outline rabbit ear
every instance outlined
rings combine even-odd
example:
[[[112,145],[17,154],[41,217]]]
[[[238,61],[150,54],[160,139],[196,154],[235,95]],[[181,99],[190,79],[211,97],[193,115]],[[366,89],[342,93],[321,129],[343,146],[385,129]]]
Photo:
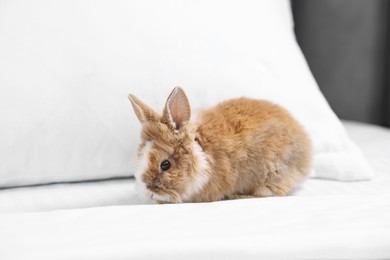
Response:
[[[158,121],[159,117],[159,116],[155,111],[138,99],[138,98],[131,94],[129,94],[128,97],[131,103],[135,113],[140,122],[143,123],[147,121]]]
[[[180,87],[176,87],[172,92],[168,98],[165,106],[162,118],[162,122],[168,125],[172,128],[177,130],[189,123],[191,115],[191,111],[189,103],[185,93]]]

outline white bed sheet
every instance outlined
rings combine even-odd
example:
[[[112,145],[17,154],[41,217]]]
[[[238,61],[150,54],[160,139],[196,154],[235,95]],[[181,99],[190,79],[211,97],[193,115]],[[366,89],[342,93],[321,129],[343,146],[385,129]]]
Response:
[[[290,196],[258,199],[252,199],[195,204],[161,205],[135,205],[133,181],[127,180],[14,189],[0,191],[0,209],[4,212],[18,212],[30,210],[49,210],[67,208],[101,206],[93,208],[71,209],[44,212],[14,213],[0,214],[0,259],[203,259],[264,259],[390,259],[390,130],[373,126],[349,122],[344,122],[346,127],[353,140],[361,147],[375,172],[375,178],[370,181],[350,183],[310,179]]]
[[[331,196],[270,198],[229,201],[201,204],[159,205],[117,206],[47,212],[43,213],[3,214],[0,218],[0,259],[118,259],[302,259],[390,259],[390,201],[388,197],[357,195],[355,196]]]

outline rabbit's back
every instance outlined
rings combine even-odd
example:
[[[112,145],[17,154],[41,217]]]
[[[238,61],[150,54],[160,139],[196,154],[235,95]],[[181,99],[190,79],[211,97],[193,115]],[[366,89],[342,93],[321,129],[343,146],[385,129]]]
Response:
[[[304,129],[285,109],[268,101],[243,98],[224,101],[217,106],[202,112],[198,126],[198,141],[210,160],[211,172],[213,180],[210,184],[216,186],[209,188],[225,190],[225,196],[240,194],[250,194],[254,196],[285,195],[290,192],[294,185],[307,177],[311,169],[311,144],[308,136]]]

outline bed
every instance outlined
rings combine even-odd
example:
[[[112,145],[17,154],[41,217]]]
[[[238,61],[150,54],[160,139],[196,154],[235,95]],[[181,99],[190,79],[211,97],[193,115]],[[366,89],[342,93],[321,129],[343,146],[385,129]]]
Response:
[[[390,129],[354,122],[343,122],[349,134],[361,148],[374,169],[376,176],[371,181],[350,182],[310,179],[288,197],[249,199],[193,204],[139,205],[133,190],[134,179],[119,180],[10,189],[0,191],[0,221],[1,259],[8,259],[220,259],[235,259],[243,257],[249,259],[387,259],[390,255],[390,163],[388,159],[390,143]]]
[[[0,80],[6,91],[0,99],[3,108],[0,113],[4,128],[0,129],[0,240],[0,259],[277,259],[390,259],[390,132],[388,128],[372,124],[338,119],[322,95],[295,41],[289,2],[281,0],[246,1],[243,9],[237,9],[236,0],[183,4],[179,1],[169,1],[162,4],[158,1],[64,2],[37,1],[37,5],[30,5],[28,1],[17,1],[0,4],[0,35],[6,35],[0,43],[0,68],[7,72]],[[144,87],[134,88],[155,106],[161,106],[161,98],[171,86],[172,78],[187,85],[194,106],[205,106],[243,91],[250,96],[262,95],[287,107],[306,127],[314,143],[314,171],[310,177],[287,196],[217,201],[208,203],[148,204],[139,197],[129,160],[136,152],[138,125],[125,98],[130,84],[139,84]],[[158,43],[166,47],[155,63],[127,63],[129,58],[137,60],[137,52],[149,59],[154,58],[143,53],[144,49],[156,51],[149,45],[151,35],[138,31],[136,36],[149,40],[137,46],[134,52],[128,52],[125,44],[107,38],[132,43],[120,31],[133,24],[124,22],[131,13],[142,26],[159,26],[171,33],[164,18],[160,26],[132,12],[134,8],[159,17],[161,9],[170,14],[180,11],[183,25],[197,37],[203,36],[220,44],[226,35],[233,44],[222,47],[221,52],[229,55],[228,59],[219,57],[219,49],[205,48],[202,41],[190,46],[191,51],[203,50],[222,59],[220,63],[207,56],[185,56],[194,63],[187,68],[180,56],[188,54],[188,49],[175,45],[175,52],[168,48],[169,39],[184,41],[172,34]],[[215,16],[213,10],[220,10],[222,3],[228,12],[219,15],[235,13],[247,27],[230,27],[226,34],[216,34],[209,24],[200,22]],[[230,29],[244,37],[252,37],[252,23],[257,21],[264,33],[260,38],[252,38],[254,45],[231,38]],[[207,33],[199,32],[191,22],[193,11],[204,10],[205,4],[211,10],[197,21]],[[253,82],[273,87],[242,87],[239,91],[230,85]],[[173,55],[174,69],[167,69],[165,61],[167,53]],[[132,69],[144,74],[127,76]],[[280,52],[269,51],[269,46],[276,46]],[[111,18],[102,23],[101,13]],[[217,84],[223,75],[224,89]],[[31,18],[31,25],[18,21]],[[228,61],[233,60],[239,65],[231,67]],[[287,81],[294,89],[282,87]],[[218,28],[225,32],[222,24],[216,22]],[[196,70],[196,77],[186,73]],[[25,77],[15,77],[22,70]],[[275,28],[265,23],[270,19]],[[264,43],[264,34],[271,39]],[[273,33],[277,27],[282,35]],[[88,45],[98,39],[93,48]],[[190,87],[202,83],[206,86]],[[69,22],[68,14],[74,15]]]

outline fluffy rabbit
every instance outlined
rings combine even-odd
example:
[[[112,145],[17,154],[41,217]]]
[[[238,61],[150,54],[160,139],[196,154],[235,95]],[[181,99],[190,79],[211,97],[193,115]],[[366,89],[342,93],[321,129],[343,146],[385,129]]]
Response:
[[[267,101],[244,98],[232,99],[221,103],[214,107],[199,112],[197,118],[191,120],[191,109],[187,98],[182,88],[176,87],[168,97],[162,116],[157,113],[133,95],[128,95],[136,115],[142,124],[142,142],[139,147],[137,165],[135,175],[148,197],[154,201],[175,203],[184,202],[204,202],[248,196],[252,197],[279,196],[288,194],[294,187],[305,179],[311,171],[311,143],[308,136],[301,125],[284,109]]]

